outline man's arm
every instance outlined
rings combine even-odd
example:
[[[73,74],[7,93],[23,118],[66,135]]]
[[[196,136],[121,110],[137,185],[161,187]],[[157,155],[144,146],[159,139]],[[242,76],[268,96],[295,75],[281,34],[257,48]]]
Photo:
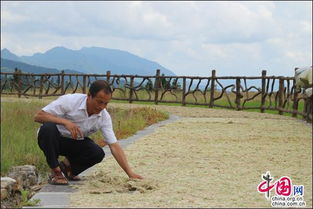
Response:
[[[109,145],[112,154],[118,163],[121,167],[126,173],[129,177],[130,178],[143,179],[143,177],[133,172],[130,167],[127,161],[126,155],[125,154],[118,142],[114,143]]]
[[[42,110],[41,109],[34,117],[34,121],[40,123],[50,122],[55,123],[61,125],[63,125],[66,129],[70,131],[73,138],[76,140],[79,134],[81,138],[83,135],[78,126],[70,121],[63,118],[61,118],[49,113]]]
[[[34,121],[42,124],[46,122],[51,122],[61,125],[65,125],[67,121],[66,119],[60,118],[54,115],[49,113],[42,110],[38,112],[34,117]]]

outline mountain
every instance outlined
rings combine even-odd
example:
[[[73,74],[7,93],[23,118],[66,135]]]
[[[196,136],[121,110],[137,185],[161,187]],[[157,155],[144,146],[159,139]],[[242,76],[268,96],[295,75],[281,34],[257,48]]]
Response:
[[[10,60],[16,61],[20,61],[19,57],[12,53],[7,49],[3,49],[2,51],[1,49],[1,58],[4,58]]]
[[[73,50],[62,47],[55,47],[43,53],[37,53],[31,56],[21,56],[19,57],[15,55],[19,61],[24,62],[28,64],[41,66],[49,68],[62,69],[69,69],[90,74],[90,73],[105,74],[109,69],[112,74],[155,75],[156,69],[160,69],[165,75],[175,75],[174,73],[157,63],[140,57],[125,51],[120,50],[95,47],[84,47],[79,50]],[[6,56],[9,54],[7,49],[2,49],[0,57],[10,59]],[[10,57],[14,56],[11,52]]]
[[[39,73],[37,74],[44,73],[60,73],[60,71],[54,68],[47,68],[39,66],[31,65],[21,62],[11,60],[7,59],[1,58],[1,72],[14,72],[16,67],[17,68],[20,69],[24,72],[29,73]],[[64,70],[66,74],[67,73],[76,73],[76,74],[80,73],[81,75],[81,72],[69,70]]]

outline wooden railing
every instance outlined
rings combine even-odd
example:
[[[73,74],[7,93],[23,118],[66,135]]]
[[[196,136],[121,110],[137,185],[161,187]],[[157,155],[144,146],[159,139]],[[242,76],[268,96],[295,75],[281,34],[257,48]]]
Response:
[[[142,101],[158,103],[176,103],[198,105],[204,105],[211,108],[216,107],[228,108],[236,110],[253,109],[258,109],[263,113],[267,110],[276,110],[279,114],[288,113],[292,113],[293,118],[300,114],[306,121],[312,121],[312,97],[309,98],[301,91],[296,91],[294,77],[271,76],[267,76],[265,69],[260,76],[253,77],[237,76],[228,76],[220,77],[216,75],[216,71],[212,70],[210,77],[183,76],[168,76],[160,75],[160,70],[157,70],[155,76],[123,75],[115,75],[108,71],[104,74],[65,74],[63,71],[59,74],[34,74],[22,73],[19,71],[8,73],[1,72],[1,94],[6,95],[14,95],[28,97],[36,97],[40,98],[50,96],[58,96],[70,93],[87,93],[88,88],[94,80],[106,80],[110,83],[114,90],[113,95],[113,99],[118,100],[125,100],[131,103],[134,101]]]

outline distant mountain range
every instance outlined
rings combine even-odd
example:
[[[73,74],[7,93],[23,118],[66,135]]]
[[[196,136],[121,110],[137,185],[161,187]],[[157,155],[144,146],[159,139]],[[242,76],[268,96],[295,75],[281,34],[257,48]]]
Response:
[[[16,67],[25,72],[34,73],[56,73],[64,70],[68,73],[84,73],[89,74],[93,73],[100,74],[105,74],[107,70],[111,70],[111,74],[155,75],[156,69],[161,69],[161,74],[170,75],[175,75],[174,73],[157,63],[140,57],[125,51],[96,47],[84,47],[79,50],[73,50],[62,47],[55,47],[43,53],[36,53],[31,56],[18,56],[6,49],[1,50],[1,72],[11,72]]]
[[[34,65],[30,65],[25,63],[11,60],[7,59],[1,58],[1,72],[14,72],[15,68],[21,69],[23,72],[30,73],[35,73],[39,74],[48,73],[60,73],[60,71],[56,69],[52,68],[47,68]],[[77,74],[79,73],[81,74],[82,72],[75,71],[71,70],[64,70],[65,73],[73,73]]]

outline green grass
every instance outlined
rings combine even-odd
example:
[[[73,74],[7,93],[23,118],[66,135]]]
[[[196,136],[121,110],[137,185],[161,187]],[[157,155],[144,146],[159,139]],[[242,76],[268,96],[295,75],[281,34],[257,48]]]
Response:
[[[40,199],[36,199],[32,200],[29,199],[29,191],[25,190],[22,189],[21,192],[21,201],[17,206],[17,208],[21,208],[25,206],[38,206],[39,202],[40,204]]]
[[[145,129],[145,127],[166,119],[169,117],[167,113],[156,111],[158,110],[148,107],[135,108],[129,109],[113,108],[109,107],[108,110],[111,116],[115,134],[118,139],[124,139],[130,136],[135,134],[139,130]],[[97,142],[103,137],[100,131],[90,136]]]
[[[170,92],[166,92],[163,96],[162,101],[158,104],[175,105],[181,105],[182,101],[182,90],[173,90],[173,92],[177,97],[173,96]],[[210,91],[207,91],[204,95],[198,91],[193,94],[195,95],[189,94],[184,98],[187,103],[196,103],[196,102],[200,104],[209,103],[210,99]],[[215,105],[230,106],[228,99],[229,99],[233,107],[236,107],[235,101],[236,95],[232,92],[224,92],[223,96],[219,99],[213,102]],[[153,91],[139,90],[133,93],[132,99],[145,100],[154,100],[155,96],[155,92]],[[244,107],[258,107],[255,109],[245,109],[242,111],[256,112],[260,112],[261,100],[261,95],[258,95],[252,100],[246,102]],[[278,114],[278,110],[269,110],[275,107],[275,96],[277,92],[273,92],[271,97],[272,103],[270,105],[270,99],[269,94],[266,98],[265,105],[266,108],[265,113]],[[126,99],[124,100],[114,100],[114,102],[120,102],[127,103],[130,93],[128,88],[124,92],[118,89],[116,89],[113,94],[113,98]],[[250,98],[257,93],[252,91],[247,93],[243,91],[243,97],[241,100],[241,106],[245,98]],[[299,102],[298,111],[302,112],[304,108],[304,102],[302,98]],[[143,104],[154,104],[154,102],[134,101],[134,103]],[[206,107],[209,105],[193,105],[187,104],[186,107]],[[215,90],[214,95],[215,99],[222,93]],[[292,110],[292,102],[289,98],[289,107],[284,109]],[[163,91],[160,90],[158,94],[158,99],[160,100],[162,96]],[[162,102],[164,101],[176,101],[176,104]],[[73,89],[68,88],[66,93],[72,93]],[[81,88],[78,88],[76,93],[82,93]],[[292,116],[292,113],[283,113],[283,115]],[[213,107],[218,109],[221,107]],[[195,100],[194,96],[197,98]],[[297,117],[302,117],[301,115]],[[52,92],[52,88],[50,92]]]
[[[43,159],[43,156],[41,151],[37,145],[36,135],[36,131],[40,124],[33,122],[33,117],[36,111],[40,110],[43,105],[42,101],[38,100],[39,101],[33,100],[35,101],[29,103],[21,102],[1,102],[1,174],[6,173],[11,166],[14,165],[31,164],[36,165],[39,170],[45,169],[47,167],[42,163]]]
[[[250,102],[246,104],[245,107],[250,107],[254,106],[255,107],[259,107],[261,103],[262,102],[256,101],[248,101]],[[150,105],[152,106],[156,104],[154,102],[140,101],[133,101],[134,104],[139,104]],[[158,105],[177,106],[182,106],[182,104],[180,103],[172,103],[158,102]],[[194,108],[192,107],[208,108],[208,105],[201,105],[187,104],[184,106]],[[222,100],[219,100],[219,102],[215,104],[217,104],[225,106],[228,106],[229,105],[226,99]],[[273,114],[277,114],[280,112],[277,110],[271,110],[267,109],[266,111],[265,109],[265,113]],[[303,111],[304,107],[304,102],[302,101],[300,101],[298,107],[298,111]],[[115,103],[129,103],[128,101],[124,100],[113,100],[110,102]],[[260,112],[260,109],[245,109],[241,111],[254,112]],[[291,118],[292,114],[290,113],[286,113],[286,112],[282,114],[285,116],[290,116]],[[214,107],[214,109],[224,109],[226,108],[218,107]],[[265,104],[265,106],[269,106],[269,102],[267,101]],[[302,116],[301,115],[297,115],[298,118],[302,118]],[[292,110],[290,107],[289,110]]]
[[[5,175],[12,166],[28,164],[35,165],[41,174],[49,170],[44,156],[37,143],[36,133],[41,124],[34,122],[33,117],[37,111],[38,111],[50,101],[36,99],[4,101],[1,101],[1,176]],[[168,114],[161,112],[159,112],[152,108],[138,108],[127,110],[116,108],[108,108],[112,118],[114,130],[118,139],[125,138],[132,135],[137,131],[149,125],[168,118]],[[101,133],[99,132],[91,136],[96,140],[102,137]]]
[[[199,92],[195,92],[194,96],[191,94],[188,94],[185,98],[186,103],[198,103],[198,105],[186,104],[187,107],[203,107],[207,109],[208,105],[201,105],[207,103],[208,104],[210,100],[210,93],[209,91],[204,95]],[[181,89],[176,91],[173,91],[177,97],[177,98],[168,92],[165,93],[162,99],[158,104],[161,105],[182,106],[182,93]],[[225,92],[222,97],[214,102],[215,105],[219,105],[226,106],[230,107],[229,100],[235,109],[236,107],[235,101],[236,95],[231,92]],[[260,112],[261,100],[261,95],[259,95],[250,101],[246,101],[244,107],[254,107],[257,109],[245,109],[242,111],[255,112]],[[265,101],[266,113],[274,114],[278,114],[279,110],[273,110],[269,109],[275,107],[275,93],[271,97],[271,103],[268,95]],[[154,100],[155,93],[150,91],[150,99],[148,92],[144,90],[139,90],[141,91],[137,91],[137,98],[134,93],[132,99],[138,98],[140,100],[151,99]],[[114,98],[126,99],[129,98],[129,92],[126,90],[125,94],[118,90],[113,93]],[[252,98],[255,94],[255,92],[249,92],[248,94],[244,93],[241,101],[241,105],[243,105],[244,99],[248,98]],[[304,102],[302,98],[298,105],[298,111],[302,112],[304,108]],[[292,106],[293,104],[291,100],[289,100],[285,108],[289,110],[293,110]],[[133,101],[133,103],[140,104],[154,104],[154,102],[138,101]],[[128,100],[115,100],[112,102],[123,103],[128,103]],[[214,98],[217,98],[220,94],[220,92],[215,91]],[[177,103],[167,103],[162,101],[177,101]],[[283,115],[292,116],[292,113],[283,113]],[[158,95],[160,101],[162,92],[160,91]],[[224,108],[218,107],[213,107],[220,110]],[[301,115],[297,117],[302,117]]]

